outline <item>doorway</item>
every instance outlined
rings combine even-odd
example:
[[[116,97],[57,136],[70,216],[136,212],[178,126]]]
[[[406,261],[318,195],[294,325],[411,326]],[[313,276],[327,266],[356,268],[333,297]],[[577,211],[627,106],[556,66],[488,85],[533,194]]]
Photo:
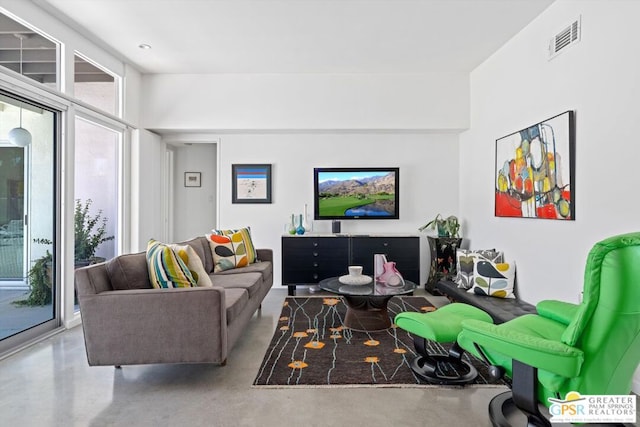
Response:
[[[173,144],[172,149],[173,169],[171,174],[173,183],[172,237],[172,241],[181,242],[197,236],[201,236],[216,228],[217,220],[217,144],[200,142],[192,143]],[[194,177],[198,178],[194,181],[188,180]]]
[[[57,147],[59,112],[32,101],[7,92],[0,92],[0,354],[47,331],[59,327],[59,287],[56,275],[57,253],[56,249],[57,175]]]

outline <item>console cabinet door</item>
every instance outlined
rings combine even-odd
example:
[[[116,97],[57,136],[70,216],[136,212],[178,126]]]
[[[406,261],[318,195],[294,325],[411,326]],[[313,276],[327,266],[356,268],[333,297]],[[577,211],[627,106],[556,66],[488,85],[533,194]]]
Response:
[[[377,237],[355,236],[351,238],[351,258],[350,265],[363,265],[363,274],[374,276],[373,259],[374,254],[386,254],[388,261],[396,262],[396,267],[406,280],[412,281],[418,285],[420,280],[420,258],[419,237],[415,236],[399,237]]]
[[[282,280],[284,285],[301,284],[314,284],[323,279],[347,274],[347,269],[349,257],[349,243],[347,237],[288,237],[282,236]]]

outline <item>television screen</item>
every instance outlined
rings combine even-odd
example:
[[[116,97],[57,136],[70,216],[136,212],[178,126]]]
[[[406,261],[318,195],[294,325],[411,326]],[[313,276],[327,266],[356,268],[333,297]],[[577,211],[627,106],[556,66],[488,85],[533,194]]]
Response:
[[[318,220],[327,219],[399,219],[399,168],[314,168],[314,219]]]

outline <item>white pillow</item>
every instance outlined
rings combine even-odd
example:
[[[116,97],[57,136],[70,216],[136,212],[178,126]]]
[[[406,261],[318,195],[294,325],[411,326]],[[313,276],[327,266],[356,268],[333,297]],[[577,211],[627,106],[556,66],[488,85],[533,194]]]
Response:
[[[473,293],[479,295],[490,296],[500,298],[515,298],[514,291],[515,275],[516,269],[515,262],[503,263],[496,263],[485,260],[477,260],[474,265],[474,272],[473,285],[467,292]]]
[[[196,282],[196,286],[201,287],[212,287],[213,285],[203,265],[202,261],[193,248],[189,245],[185,245],[171,244],[170,247],[174,252],[184,263],[190,271]]]

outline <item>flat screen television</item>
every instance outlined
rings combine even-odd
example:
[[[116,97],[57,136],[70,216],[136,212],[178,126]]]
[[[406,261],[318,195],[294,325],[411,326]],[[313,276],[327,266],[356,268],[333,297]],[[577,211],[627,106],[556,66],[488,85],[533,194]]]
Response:
[[[399,219],[399,168],[369,167],[349,167],[331,168],[314,168],[314,220],[330,219],[334,220],[361,219]]]

